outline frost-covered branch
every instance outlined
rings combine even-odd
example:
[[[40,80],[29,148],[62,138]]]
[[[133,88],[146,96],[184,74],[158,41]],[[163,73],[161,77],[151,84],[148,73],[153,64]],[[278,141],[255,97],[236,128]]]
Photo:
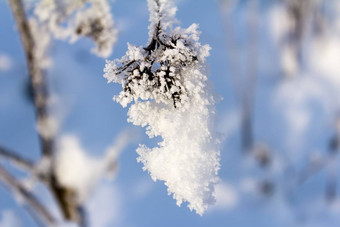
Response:
[[[35,164],[31,161],[22,157],[11,151],[5,148],[0,147],[0,157],[6,159],[12,163],[17,167],[24,169],[22,170],[27,170],[27,174],[32,176],[34,180],[38,180],[45,184],[57,195],[57,200],[60,204],[64,213],[71,217],[72,216],[74,220],[79,219],[79,222],[85,222],[85,217],[78,218],[79,215],[83,216],[84,212],[81,207],[75,202],[69,202],[71,201],[75,201],[73,197],[75,195],[69,196],[69,194],[72,194],[69,189],[61,187],[59,182],[54,175],[54,172],[50,169],[51,162],[50,158],[46,156],[39,162]],[[38,212],[38,218],[40,213]]]
[[[171,1],[149,1],[150,17],[151,24],[149,28],[150,41],[148,46],[144,48],[128,45],[129,49],[126,56],[119,60],[108,63],[105,76],[111,82],[121,83],[124,89],[116,99],[124,106],[125,106],[133,100],[139,98],[143,100],[154,99],[158,102],[163,102],[165,103],[172,102],[175,108],[184,104],[188,98],[183,83],[183,79],[180,77],[183,70],[187,68],[197,66],[200,61],[204,61],[205,55],[201,55],[200,51],[207,53],[208,47],[206,46],[201,47],[197,42],[198,38],[197,25],[193,24],[192,26],[185,30],[178,27],[173,30],[167,31],[174,21],[173,17],[177,9],[171,5]],[[202,58],[198,59],[199,55]]]
[[[47,85],[45,81],[44,72],[43,68],[40,64],[39,60],[41,55],[37,40],[33,33],[31,25],[26,16],[23,3],[21,0],[10,0],[10,4],[14,15],[25,52],[33,94],[35,110],[36,110],[37,125],[40,126],[47,122],[50,117],[48,111],[48,92]],[[80,218],[77,211],[78,205],[74,205],[72,192],[68,189],[61,186],[56,178],[52,170],[48,176],[49,186],[54,195],[57,202],[60,206],[62,212],[66,219],[78,222]],[[40,140],[42,147],[43,158],[50,159],[54,156],[53,140],[53,136],[49,135],[47,136],[42,130],[38,130]]]
[[[111,53],[114,45],[117,39],[117,31],[115,27],[111,12],[110,13],[111,8],[107,0],[42,0],[38,1],[34,1],[33,8],[34,15],[30,20],[35,20],[37,24],[45,29],[46,33],[56,39],[65,40],[69,40],[70,42],[74,42],[82,37],[87,37],[91,39],[95,42],[96,46],[92,51],[96,54],[102,57],[108,57]]]
[[[48,96],[48,92],[47,87],[44,76],[44,72],[40,65],[38,57],[37,59],[36,46],[36,40],[35,40],[25,13],[24,6],[21,0],[10,0],[12,11],[16,21],[20,36],[25,52],[28,69],[29,69],[30,83],[32,87],[33,96],[36,114],[37,122],[41,122],[48,118],[47,104]],[[39,134],[40,140],[42,147],[42,151],[44,155],[51,156],[53,148],[53,143],[52,139],[48,138],[44,138],[45,135]]]
[[[150,138],[160,136],[163,140],[158,147],[149,148],[142,144],[136,151],[140,155],[137,161],[144,164],[144,170],[149,171],[153,180],[163,180],[168,187],[168,192],[173,195],[179,206],[183,202],[188,202],[190,210],[194,209],[198,214],[202,215],[209,205],[214,203],[214,186],[218,180],[217,173],[219,169],[219,142],[212,128],[215,102],[210,90],[205,72],[205,60],[209,53],[210,46],[199,44],[199,36],[198,25],[194,24],[185,29],[173,26],[176,21],[175,16],[176,8],[170,0],[148,0],[148,4],[150,13],[149,42],[146,47],[136,46],[128,44],[128,51],[121,59],[107,62],[104,76],[108,81],[121,84],[123,89],[119,95],[113,98],[124,107],[131,103],[128,115],[128,121],[139,126],[146,127],[146,132]]]
[[[77,188],[73,188],[74,184],[65,184],[65,176],[74,174],[77,179],[82,173],[84,169],[78,169],[74,170],[74,163],[83,161],[82,157],[70,155],[70,148],[64,149],[68,152],[59,155],[54,146],[58,122],[49,113],[48,103],[49,97],[44,69],[48,67],[50,62],[46,53],[52,38],[66,40],[73,42],[82,37],[89,37],[96,43],[96,47],[93,51],[99,55],[105,57],[111,54],[113,45],[116,41],[117,32],[115,28],[110,10],[110,6],[107,0],[77,0],[73,1],[63,0],[43,0],[27,2],[20,0],[9,0],[18,29],[20,37],[24,47],[30,79],[30,83],[32,90],[37,122],[37,129],[42,149],[42,157],[35,165],[5,149],[0,149],[0,155],[10,160],[20,164],[27,169],[29,174],[41,181],[50,191],[59,207],[61,212],[66,220],[74,222],[82,226],[86,226],[86,213],[83,207],[85,196],[83,196],[82,191],[90,191],[90,188],[80,188],[94,185],[83,185]],[[107,153],[107,159],[103,165],[99,166],[102,170],[96,173],[103,174],[116,168],[116,157],[114,151]],[[63,154],[67,154],[63,161],[73,157],[76,158],[67,170],[68,172],[60,174],[60,164],[63,168],[60,158]],[[125,147],[121,142],[117,149]],[[102,177],[96,175],[94,182]],[[28,17],[24,8],[30,13]],[[93,177],[90,173],[88,178]]]
[[[50,226],[55,225],[56,221],[52,215],[39,201],[36,197],[19,182],[8,172],[1,166],[0,167],[0,181],[2,182],[9,187],[12,192],[18,195],[20,199],[23,199],[24,203],[26,203],[37,215],[46,225]]]

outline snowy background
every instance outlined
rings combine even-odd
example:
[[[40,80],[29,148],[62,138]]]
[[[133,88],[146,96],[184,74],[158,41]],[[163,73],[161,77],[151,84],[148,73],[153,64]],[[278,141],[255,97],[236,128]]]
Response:
[[[200,42],[212,46],[211,56],[207,58],[210,79],[215,87],[215,92],[223,98],[217,105],[216,130],[224,134],[225,139],[221,153],[220,183],[216,189],[216,203],[202,217],[189,210],[185,204],[178,208],[174,199],[167,195],[166,186],[161,181],[153,182],[147,172],[143,172],[141,163],[136,163],[138,143],[154,146],[158,141],[148,139],[143,130],[126,122],[127,109],[112,101],[112,97],[120,91],[120,86],[109,84],[103,77],[104,60],[90,53],[93,43],[88,40],[82,40],[72,45],[56,41],[49,52],[54,62],[48,73],[49,84],[55,99],[53,110],[60,120],[60,140],[95,157],[100,157],[110,148],[119,134],[129,129],[131,143],[120,153],[118,172],[112,181],[104,180],[96,187],[87,203],[90,226],[260,226],[336,226],[340,221],[340,201],[336,195],[339,176],[337,152],[329,152],[331,143],[337,135],[338,129],[340,86],[340,5],[336,1],[325,1],[324,11],[327,16],[323,33],[316,38],[310,34],[311,27],[307,23],[301,43],[303,65],[297,67],[292,56],[281,45],[281,39],[290,23],[289,15],[285,13],[283,6],[274,1],[259,1],[257,19],[252,20],[252,6],[244,0],[226,7],[222,2],[199,0],[176,1],[178,8],[177,17],[183,28],[197,22],[202,32]],[[7,1],[0,0],[0,143],[27,157],[37,159],[40,155],[38,139],[36,133],[34,110],[28,94],[28,78],[23,51]],[[138,45],[145,45],[148,40],[148,11],[146,1],[134,0],[116,0],[112,4],[112,11],[119,34],[113,53],[108,59],[119,58],[125,54],[127,42]],[[242,94],[253,89],[248,87],[247,68],[255,62],[257,79],[250,79],[256,86],[255,92],[249,94],[254,98],[252,118],[253,132],[252,153],[245,151],[241,145],[242,105]],[[35,226],[35,222],[1,184],[0,189],[0,226]],[[48,193],[38,187],[37,192],[53,210]],[[303,178],[311,163],[321,169]],[[258,38],[254,38],[254,32],[248,27],[249,21],[256,23]],[[327,192],[331,184],[335,193],[330,200]],[[253,42],[257,43],[256,53],[250,53]],[[263,154],[269,161],[261,165]],[[23,173],[15,172],[19,176]]]

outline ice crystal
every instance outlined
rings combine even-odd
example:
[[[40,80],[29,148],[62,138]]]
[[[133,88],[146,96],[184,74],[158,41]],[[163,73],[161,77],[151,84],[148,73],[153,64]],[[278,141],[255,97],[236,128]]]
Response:
[[[150,37],[149,44],[145,47],[135,46],[128,43],[128,49],[125,56],[118,60],[108,61],[104,70],[107,81],[121,84],[123,89],[119,95],[113,98],[124,107],[131,103],[128,114],[128,121],[136,125],[145,127],[150,138],[160,136],[163,140],[158,147],[152,148],[142,145],[137,149],[138,161],[144,164],[144,170],[149,171],[153,180],[163,180],[168,187],[168,192],[177,200],[177,204],[187,201],[190,209],[194,209],[197,213],[202,215],[209,205],[214,202],[214,186],[218,179],[217,175],[219,168],[219,143],[213,130],[212,131],[215,100],[209,91],[208,79],[204,72],[205,66],[205,59],[209,54],[210,46],[199,44],[199,36],[198,25],[194,24],[185,29],[178,27],[173,28],[175,14],[176,10],[171,1],[161,0],[149,0],[150,20],[149,33]]]

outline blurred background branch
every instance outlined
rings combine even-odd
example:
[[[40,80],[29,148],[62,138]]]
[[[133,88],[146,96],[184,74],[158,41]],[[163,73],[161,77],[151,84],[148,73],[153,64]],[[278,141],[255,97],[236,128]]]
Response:
[[[9,189],[14,195],[15,196],[19,196],[19,200],[23,200],[24,204],[28,206],[28,209],[32,209],[33,211],[43,222],[44,223],[49,226],[52,226],[57,223],[53,216],[48,209],[46,209],[34,195],[20,183],[7,171],[1,166],[0,167],[0,179],[2,183],[6,184],[9,188]]]
[[[92,43],[85,41],[68,48],[65,44],[54,42],[53,57],[56,67],[47,68],[39,64],[40,59],[34,57],[37,35],[39,44],[43,34],[30,19],[36,13],[29,7],[32,1],[9,0],[24,49],[33,97],[36,120],[32,125],[38,129],[41,151],[38,158],[34,159],[35,146],[26,141],[32,140],[20,124],[30,116],[21,121],[10,116],[21,116],[23,111],[30,111],[27,107],[8,108],[18,105],[19,96],[13,81],[20,87],[20,58],[16,57],[16,48],[9,49],[15,64],[15,69],[9,73],[12,77],[1,77],[9,63],[0,52],[0,122],[1,126],[0,167],[0,181],[12,191],[20,194],[19,188],[36,197],[36,201],[50,213],[51,219],[28,201],[26,206],[42,223],[59,222],[65,218],[81,225],[98,226],[157,226],[161,224],[211,226],[230,225],[245,226],[254,225],[269,226],[336,226],[339,222],[339,139],[338,120],[340,81],[339,61],[340,57],[340,3],[336,0],[220,0],[215,2],[190,0],[179,3],[178,17],[185,23],[192,22],[196,14],[195,22],[199,23],[202,31],[202,42],[212,45],[211,56],[207,59],[216,89],[225,99],[216,106],[220,115],[217,124],[220,130],[227,138],[221,151],[221,184],[216,187],[216,204],[204,218],[183,214],[183,209],[172,206],[161,198],[162,183],[152,184],[135,163],[136,152],[125,152],[118,165],[117,157],[133,137],[131,132],[125,132],[125,112],[117,105],[112,104],[112,87],[108,88],[105,80],[101,78],[103,61],[86,53]],[[116,56],[124,55],[126,42],[143,44],[148,37],[142,37],[148,24],[146,1],[133,0],[125,1],[117,0],[117,25],[121,30]],[[88,180],[84,175],[100,180],[98,176],[117,171],[117,166],[122,170],[117,179],[117,187],[105,188],[103,181],[95,196],[97,207],[93,208],[80,198],[80,187],[61,183],[59,175],[71,176],[68,181],[77,183]],[[107,5],[101,4],[97,7],[101,13],[92,13],[86,20],[83,13],[79,23],[75,23],[75,34],[97,40],[102,51],[110,49],[95,33],[114,26],[100,15],[108,13]],[[6,167],[8,162],[18,169],[23,170],[28,179],[41,182],[54,198],[63,217],[59,217],[41,195],[36,193],[25,185],[15,170]],[[57,92],[62,103],[60,110],[67,112],[64,125],[57,121],[63,134],[49,133],[50,124],[55,116],[50,104],[53,99],[54,88]],[[13,38],[17,33],[6,36],[13,26],[12,21],[5,19],[10,28],[0,27],[1,34],[5,34],[3,46],[17,46]],[[100,220],[116,215],[122,224],[93,224],[92,214]],[[57,7],[62,9],[74,3],[87,3],[81,12],[85,12],[91,1],[65,1]],[[42,14],[45,25],[54,21],[55,13]],[[115,134],[120,134],[111,147],[105,148]],[[68,18],[78,14],[73,10],[64,13]],[[62,28],[68,21],[63,16],[58,28]],[[0,6],[0,12],[5,12],[6,4]],[[173,216],[183,215],[180,220],[173,220]],[[91,181],[86,184],[90,188],[95,184]],[[74,38],[72,34],[61,40]],[[149,143],[158,143],[158,138]],[[9,17],[4,13],[1,18]]]

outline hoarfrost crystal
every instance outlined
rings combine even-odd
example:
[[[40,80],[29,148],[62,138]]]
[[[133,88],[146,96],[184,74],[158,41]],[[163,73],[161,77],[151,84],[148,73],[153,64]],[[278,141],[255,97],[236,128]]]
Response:
[[[55,39],[68,40],[72,42],[76,41],[79,37],[89,37],[96,43],[96,47],[92,51],[102,57],[107,57],[111,54],[113,46],[116,41],[117,34],[110,11],[110,6],[106,0],[42,0],[38,1],[34,1],[34,17]]]
[[[113,99],[118,102],[124,107],[131,103],[128,113],[128,121],[136,125],[145,127],[149,138],[160,136],[163,140],[158,147],[152,148],[142,145],[136,150],[139,155],[137,160],[144,164],[144,170],[149,171],[153,180],[163,180],[168,188],[168,193],[173,195],[179,205],[187,200],[189,209],[193,209],[202,216],[208,205],[214,202],[214,186],[218,180],[217,174],[219,169],[219,142],[212,128],[212,121],[215,101],[209,90],[207,77],[204,73],[205,58],[209,55],[209,45],[200,45],[198,27],[195,23],[186,29],[178,27],[173,28],[176,9],[170,1],[162,0],[149,0],[150,19],[149,34],[149,45],[145,48],[128,44],[128,51],[120,60],[108,61],[104,70],[104,76],[110,82],[122,84],[123,91]]]

